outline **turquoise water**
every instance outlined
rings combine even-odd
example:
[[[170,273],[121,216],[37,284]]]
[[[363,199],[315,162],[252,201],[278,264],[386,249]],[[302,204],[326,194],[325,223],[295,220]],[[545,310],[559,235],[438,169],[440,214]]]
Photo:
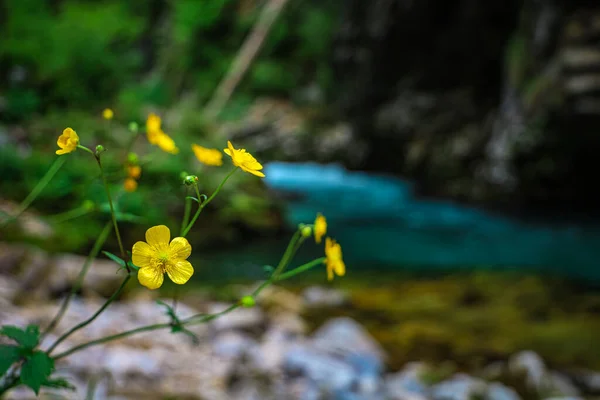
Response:
[[[318,211],[327,216],[330,232],[343,246],[346,263],[371,268],[388,268],[422,270],[477,268],[533,270],[586,279],[600,279],[598,260],[600,253],[600,225],[585,221],[565,223],[549,222],[527,222],[444,201],[421,200],[415,197],[412,185],[399,179],[358,172],[350,172],[337,165],[285,163],[272,163],[265,166],[265,184],[276,194],[282,195],[286,200],[285,219],[291,229],[301,222],[312,222]],[[268,250],[285,248],[285,239],[280,241],[255,243],[245,250],[258,255],[257,263],[274,263],[277,256]],[[323,250],[311,245],[300,258],[320,255]]]

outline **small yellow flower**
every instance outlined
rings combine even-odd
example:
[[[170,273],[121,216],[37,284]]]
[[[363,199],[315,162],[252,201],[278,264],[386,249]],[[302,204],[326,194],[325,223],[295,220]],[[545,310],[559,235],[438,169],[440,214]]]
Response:
[[[341,246],[332,239],[327,236],[325,247],[327,275],[329,281],[333,280],[334,274],[340,276],[345,276],[345,265],[342,258],[342,253]]]
[[[163,132],[163,133],[157,136],[157,141],[156,145],[162,150],[168,153],[175,154],[177,154],[179,151],[172,138]]]
[[[60,149],[56,151],[56,155],[61,155],[69,153],[75,151],[79,143],[79,138],[76,132],[72,128],[68,127],[68,128],[64,129],[62,135],[58,137],[57,144],[60,148]]]
[[[314,231],[315,241],[317,244],[321,243],[322,237],[326,234],[327,230],[327,222],[325,217],[320,213],[318,213],[314,223]]]
[[[161,119],[157,114],[151,113],[148,117],[146,122],[146,126],[147,138],[150,144],[156,145],[164,151],[172,154],[176,154],[180,151],[176,146],[172,138],[162,131],[161,126]]]
[[[206,148],[192,143],[192,149],[198,161],[204,164],[211,166],[220,166],[223,164],[222,157],[223,154],[219,150]]]
[[[225,154],[229,155],[232,159],[233,164],[238,167],[244,171],[252,174],[259,177],[265,177],[264,173],[259,171],[264,167],[249,153],[247,153],[245,149],[235,149],[230,141],[228,141],[228,148],[224,150]]]
[[[128,192],[134,192],[137,188],[138,184],[136,180],[131,178],[127,178],[124,182],[124,189]]]
[[[140,178],[141,174],[141,167],[137,165],[129,165],[127,168],[128,177],[131,178],[136,179]]]
[[[165,272],[173,282],[177,284],[185,284],[193,274],[194,270],[191,263],[186,260],[191,254],[192,249],[187,239],[181,237],[177,237],[170,241],[170,229],[162,224],[148,229],[146,232],[146,242],[140,241],[136,242],[132,249],[132,262],[139,267],[138,275],[138,279],[141,284],[151,290],[159,288],[163,284],[164,276]]]
[[[111,120],[113,118],[114,114],[113,110],[109,109],[111,108],[107,108],[103,110],[102,114],[103,118],[107,120]]]

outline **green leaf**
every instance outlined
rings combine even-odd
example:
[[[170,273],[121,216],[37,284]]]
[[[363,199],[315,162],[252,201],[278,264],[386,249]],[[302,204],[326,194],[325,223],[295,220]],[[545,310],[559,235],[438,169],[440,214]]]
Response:
[[[126,263],[128,264],[127,265],[133,269],[137,271],[137,270],[141,269],[139,267],[134,264],[130,261]]]
[[[24,330],[21,328],[14,326],[4,325],[0,330],[0,335],[8,337],[14,340],[21,345],[21,347],[29,350],[34,349],[38,345],[40,336],[39,327],[36,325],[30,325]]]
[[[43,383],[42,386],[45,387],[75,391],[76,387],[69,382],[64,378],[56,378],[54,379],[50,379]]]
[[[123,268],[127,267],[126,266],[126,264],[124,260],[117,256],[107,251],[102,251],[102,253],[115,262],[120,266]]]
[[[21,372],[21,383],[31,388],[37,395],[41,386],[48,381],[48,379],[54,369],[54,360],[45,353],[37,350],[23,365]]]
[[[0,376],[4,375],[13,363],[14,363],[20,359],[20,352],[18,346],[6,345],[0,345]]]

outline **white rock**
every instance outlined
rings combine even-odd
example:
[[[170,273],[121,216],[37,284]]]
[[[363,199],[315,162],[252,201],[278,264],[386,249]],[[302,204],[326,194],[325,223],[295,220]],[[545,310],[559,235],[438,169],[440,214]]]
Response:
[[[545,364],[543,360],[539,355],[532,351],[523,351],[512,356],[508,361],[509,372],[514,375],[525,374],[527,384],[532,388],[538,391],[544,387],[547,372]]]
[[[303,291],[302,296],[307,307],[338,307],[343,305],[348,301],[348,297],[344,291],[326,288],[318,286],[311,286]]]
[[[259,328],[264,324],[265,320],[263,312],[260,309],[256,308],[239,308],[229,313],[219,317],[210,322],[210,326],[217,332],[228,330],[253,330]],[[217,313],[229,307],[229,304],[214,304],[209,307],[209,313]]]
[[[515,390],[500,383],[496,382],[491,382],[488,386],[487,392],[485,396],[485,400],[522,400]]]

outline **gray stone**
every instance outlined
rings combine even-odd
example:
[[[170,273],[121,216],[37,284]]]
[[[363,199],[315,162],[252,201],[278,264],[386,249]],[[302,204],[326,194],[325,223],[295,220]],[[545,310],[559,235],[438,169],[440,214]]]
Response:
[[[496,382],[491,382],[488,386],[487,392],[485,396],[485,400],[522,400],[515,390],[500,383]]]
[[[427,392],[427,387],[421,378],[422,374],[426,371],[427,367],[422,363],[414,362],[406,365],[401,372],[388,375],[385,379],[385,391],[393,398],[405,398],[409,395],[421,396],[425,396]]]
[[[260,309],[255,307],[256,308],[240,308],[213,320],[210,323],[211,328],[218,332],[229,330],[254,330],[262,327],[265,321],[265,317],[263,313]],[[209,308],[208,313],[217,313],[229,307],[229,304],[220,304],[212,304]]]
[[[560,396],[578,397],[581,393],[580,390],[573,384],[570,378],[565,375],[558,372],[552,371],[547,376],[547,390],[551,392],[553,395]]]
[[[482,380],[478,379],[462,374],[457,374],[449,380],[448,380],[435,385],[431,388],[431,397],[435,400],[470,400],[474,397],[481,397],[485,395],[486,389],[486,383]]]
[[[217,336],[213,342],[213,349],[215,354],[222,357],[234,359],[239,359],[248,353],[252,349],[256,347],[256,342],[247,336],[233,331],[227,331]]]
[[[311,286],[303,291],[302,295],[306,306],[315,308],[320,307],[338,307],[344,305],[348,301],[348,297],[345,292],[339,290],[326,288],[318,286]]]
[[[523,351],[512,356],[509,360],[508,364],[509,372],[513,375],[519,375],[524,374],[527,383],[530,387],[539,391],[544,387],[545,379],[547,372],[545,364],[541,357],[533,351]]]

